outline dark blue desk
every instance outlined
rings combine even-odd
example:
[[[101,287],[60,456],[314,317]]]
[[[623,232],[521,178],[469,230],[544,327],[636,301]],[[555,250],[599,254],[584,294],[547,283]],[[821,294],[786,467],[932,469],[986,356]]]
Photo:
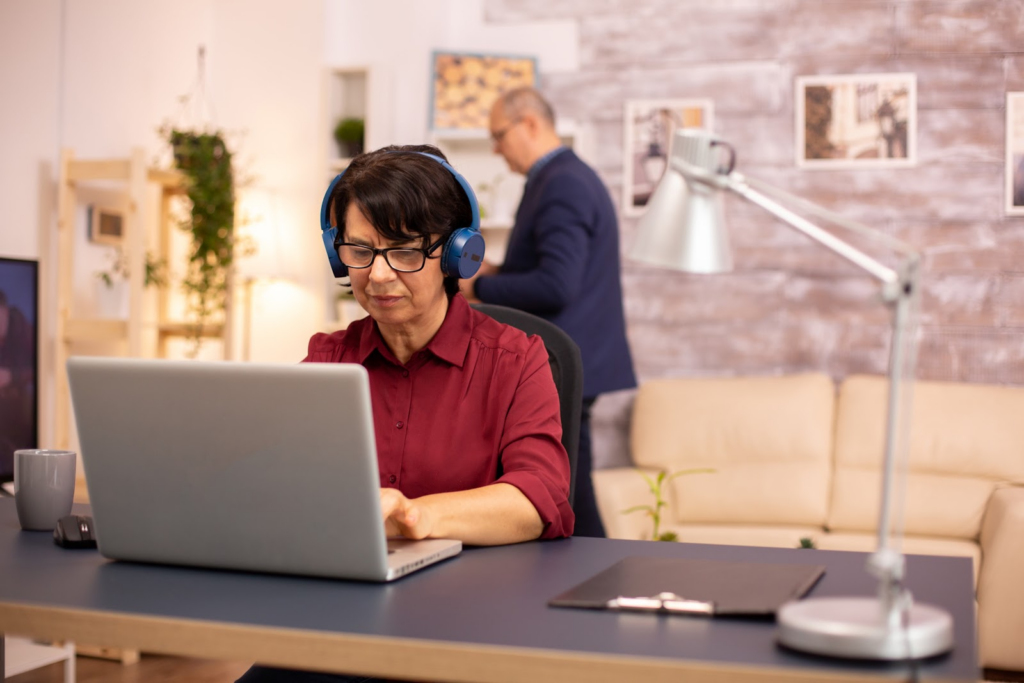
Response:
[[[254,661],[283,666],[447,681],[676,681],[680,680],[843,681],[908,678],[908,667],[816,658],[780,649],[774,642],[774,624],[769,621],[690,618],[549,608],[545,601],[629,555],[641,555],[787,563],[805,561],[828,566],[813,595],[870,595],[875,586],[864,570],[865,554],[855,553],[605,540],[584,538],[465,550],[461,556],[387,585],[111,562],[94,552],[56,548],[48,533],[20,532],[12,500],[0,502],[0,632],[206,658]],[[954,614],[957,646],[951,654],[919,665],[923,680],[978,680],[971,562],[964,558],[908,557],[909,585],[919,600],[943,606]]]

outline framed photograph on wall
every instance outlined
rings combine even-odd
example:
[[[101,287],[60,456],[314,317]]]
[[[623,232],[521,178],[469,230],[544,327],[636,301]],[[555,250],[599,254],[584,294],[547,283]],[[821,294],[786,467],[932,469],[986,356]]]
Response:
[[[911,167],[916,163],[916,75],[912,73],[886,73],[797,77],[795,86],[796,136],[796,163],[804,168]]]
[[[506,91],[525,86],[536,87],[538,82],[536,57],[435,52],[432,59],[430,127],[434,131],[457,130],[487,131],[490,109],[496,99]]]
[[[90,205],[88,219],[88,234],[91,242],[116,246],[122,244],[124,231],[124,213],[118,209],[96,205]]]
[[[1008,92],[1006,107],[1007,116],[1006,127],[1006,206],[1005,211],[1007,215],[1024,215],[1024,92]]]
[[[38,448],[38,326],[39,286],[38,263],[33,260],[0,257],[0,483],[13,481],[13,454],[17,449]]]
[[[624,116],[624,145],[623,214],[631,216],[641,215],[650,197],[661,178],[667,166],[673,134],[677,128],[697,128],[712,129],[713,103],[708,99],[660,99],[656,100],[631,100],[626,102]]]

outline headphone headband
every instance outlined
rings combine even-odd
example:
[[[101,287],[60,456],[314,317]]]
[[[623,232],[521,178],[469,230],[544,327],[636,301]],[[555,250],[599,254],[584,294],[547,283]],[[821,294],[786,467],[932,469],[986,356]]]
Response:
[[[442,158],[430,153],[411,150],[391,150],[386,153],[411,153],[427,157],[441,164],[458,182],[470,204],[472,218],[470,226],[454,229],[446,241],[442,250],[441,261],[442,272],[445,276],[459,278],[470,278],[477,272],[483,260],[485,245],[480,230],[480,216],[479,207],[475,194],[467,180]],[[346,172],[342,171],[331,181],[322,201],[320,213],[320,224],[324,245],[335,277],[344,277],[348,275],[348,270],[341,261],[334,244],[338,233],[338,228],[330,223],[329,209],[331,198],[337,185]]]

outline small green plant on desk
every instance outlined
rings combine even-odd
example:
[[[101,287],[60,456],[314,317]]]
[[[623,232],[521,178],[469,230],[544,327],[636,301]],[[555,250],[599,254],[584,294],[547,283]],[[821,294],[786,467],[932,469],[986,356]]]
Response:
[[[800,537],[798,548],[803,549],[816,549],[816,543],[812,537]]]
[[[679,540],[677,534],[671,531],[660,532],[661,516],[662,507],[667,507],[668,503],[664,500],[663,491],[664,484],[680,476],[691,474],[706,473],[713,473],[714,469],[702,468],[695,468],[675,472],[670,474],[664,471],[659,472],[655,479],[640,470],[636,470],[643,477],[655,499],[654,505],[638,505],[622,511],[622,514],[630,514],[635,512],[642,511],[652,518],[653,526],[651,540],[670,542]]]

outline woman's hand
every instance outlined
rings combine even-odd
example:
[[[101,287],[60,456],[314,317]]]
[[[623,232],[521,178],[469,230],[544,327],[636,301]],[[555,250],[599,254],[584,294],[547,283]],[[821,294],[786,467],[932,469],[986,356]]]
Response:
[[[407,499],[399,490],[391,488],[382,488],[379,493],[386,536],[401,536],[411,539],[419,540],[429,537],[431,529],[430,516],[425,506],[420,505],[414,500]]]
[[[517,487],[504,483],[496,483],[484,487],[462,491],[428,495],[415,499],[408,499],[401,491],[391,488],[380,488],[381,506],[386,535],[418,540],[426,538],[447,538],[459,540],[472,545],[498,545],[533,540],[542,534],[544,528],[539,514],[527,497]]]

